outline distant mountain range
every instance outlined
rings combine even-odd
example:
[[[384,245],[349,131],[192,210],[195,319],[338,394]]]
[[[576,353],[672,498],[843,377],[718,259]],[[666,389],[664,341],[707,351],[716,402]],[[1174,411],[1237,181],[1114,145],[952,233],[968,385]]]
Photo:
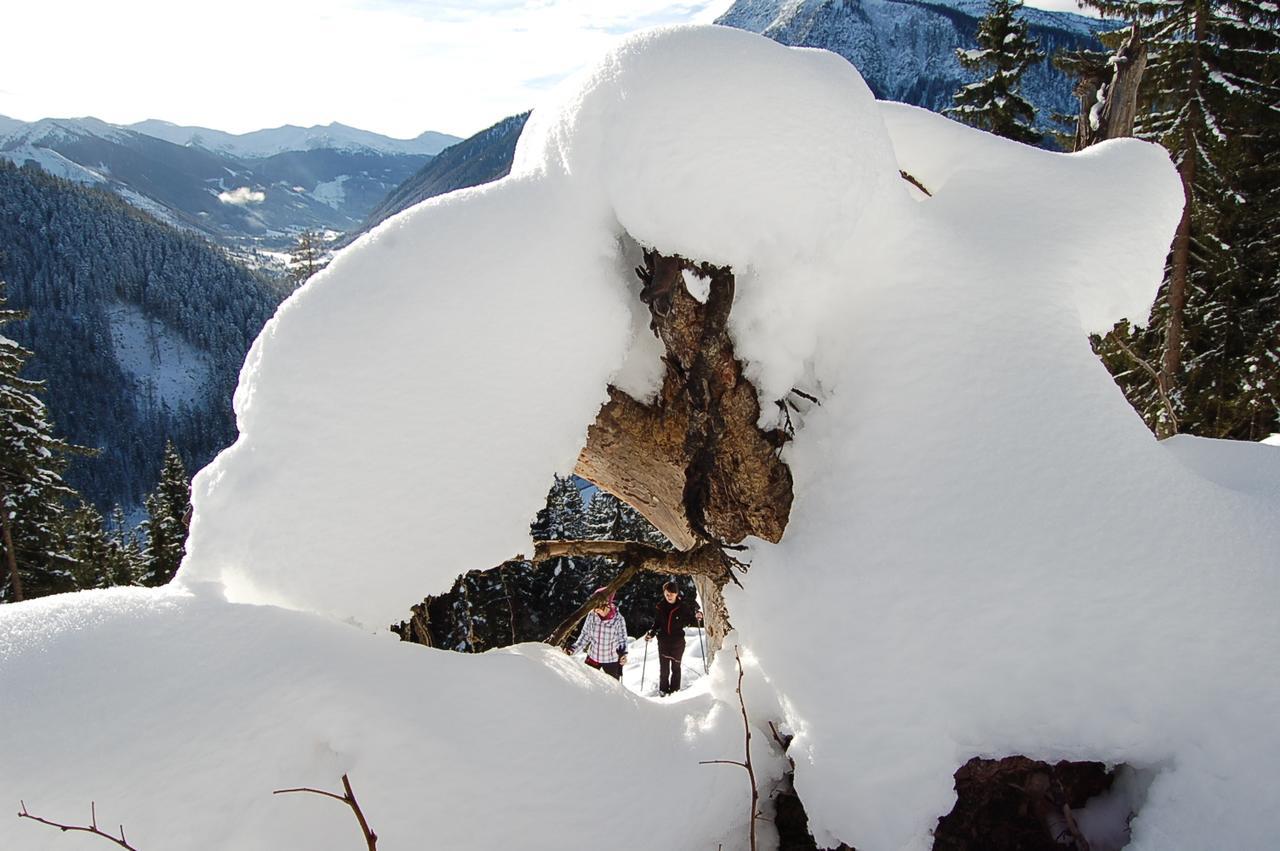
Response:
[[[159,120],[152,119],[128,125],[129,129],[180,145],[197,147],[243,159],[260,159],[287,152],[326,150],[380,154],[433,156],[445,148],[459,141],[458,137],[429,130],[412,139],[401,140],[337,123],[307,127],[288,125],[241,134],[234,134],[200,127],[182,126]]]
[[[757,32],[785,45],[824,48],[846,57],[858,68],[878,98],[904,102],[940,111],[952,105],[952,94],[976,77],[960,66],[954,51],[976,47],[977,22],[986,12],[987,0],[949,0],[945,3],[922,0],[738,0],[716,23]],[[508,118],[446,150],[391,192],[343,242],[347,243],[390,216],[431,197],[494,180],[508,174],[517,141],[529,113]],[[1059,49],[1102,48],[1096,35],[1116,25],[1080,15],[1025,8],[1020,12],[1047,58],[1029,70],[1023,81],[1023,92],[1038,110],[1041,127],[1051,129],[1053,112],[1073,115],[1078,107],[1072,91],[1075,83],[1051,65],[1048,58]]]
[[[737,0],[716,23],[757,32],[786,45],[828,49],[854,63],[878,98],[903,102],[939,111],[953,105],[952,96],[961,86],[977,80],[979,75],[960,67],[955,49],[975,49],[977,23],[987,12],[987,0]],[[1022,80],[1021,91],[1037,110],[1039,126],[1050,129],[1054,112],[1073,116],[1079,107],[1072,91],[1075,82],[1051,65],[1050,59],[1059,49],[1101,48],[1097,34],[1116,27],[1116,23],[1063,12],[1054,12],[1024,7],[1019,13],[1047,58],[1029,69]]]
[[[19,164],[34,162],[50,173],[83,184],[105,187],[165,222],[202,233],[228,247],[241,250],[288,248],[305,229],[347,231],[359,225],[379,202],[457,138],[440,133],[425,133],[413,140],[398,140],[337,124],[311,128],[285,127],[239,135],[151,120],[130,126],[113,125],[93,118],[57,119],[23,122],[0,116],[0,156]]]
[[[443,151],[393,191],[378,204],[359,228],[347,235],[344,244],[392,215],[431,197],[497,180],[509,173],[516,144],[530,113],[526,112],[508,118]]]

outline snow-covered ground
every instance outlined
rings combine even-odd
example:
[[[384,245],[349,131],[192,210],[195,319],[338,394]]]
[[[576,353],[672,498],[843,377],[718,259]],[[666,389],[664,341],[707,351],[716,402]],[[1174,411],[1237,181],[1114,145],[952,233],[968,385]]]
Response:
[[[209,358],[161,322],[149,316],[138,306],[119,302],[106,311],[111,326],[112,344],[116,360],[137,384],[139,401],[157,407],[164,405],[175,411],[183,404],[198,406],[212,377],[213,368]]]
[[[171,588],[87,593],[0,610],[0,715],[23,733],[0,743],[0,800],[23,798],[34,813],[70,820],[92,800],[145,849],[359,848],[352,817],[333,801],[269,795],[283,786],[333,787],[346,771],[387,848],[746,847],[745,772],[700,760],[741,758],[743,739],[732,653],[673,700],[641,698],[633,648],[624,689],[554,649],[532,644],[472,657],[395,643],[384,632],[415,600],[448,587],[461,567],[491,565],[530,548],[526,533],[552,471],[570,471],[611,379],[642,395],[659,372],[633,269],[642,245],[734,267],[738,280],[730,330],[764,403],[799,387],[819,396],[784,453],[796,480],[791,521],[780,545],[752,542],[745,587],[727,589],[765,796],[786,765],[766,729],[775,720],[794,732],[795,781],[819,846],[922,850],[954,801],[953,772],[973,756],[1100,760],[1142,776],[1131,849],[1270,849],[1280,768],[1280,574],[1274,568],[1280,545],[1280,452],[1270,445],[1153,439],[1090,350],[1086,333],[1147,315],[1181,209],[1181,183],[1162,148],[1124,139],[1068,156],[1022,147],[913,108],[876,103],[854,69],[837,57],[722,28],[677,28],[634,36],[533,111],[508,180],[424,202],[360,239],[284,303],[249,353],[235,400],[241,438],[195,478],[189,554]],[[67,848],[75,841],[36,824],[0,820],[0,847]],[[930,189],[927,197],[899,177],[902,168]]]

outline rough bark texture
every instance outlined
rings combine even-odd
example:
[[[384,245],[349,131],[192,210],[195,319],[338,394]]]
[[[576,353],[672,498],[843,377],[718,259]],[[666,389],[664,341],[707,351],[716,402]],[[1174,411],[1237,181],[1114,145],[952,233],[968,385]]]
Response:
[[[755,388],[744,378],[726,328],[734,292],[734,277],[728,269],[646,251],[646,266],[637,270],[646,286],[642,296],[650,305],[655,330],[665,346],[667,371],[655,403],[646,406],[614,388],[590,431],[575,472],[632,505],[680,549],[688,550],[703,542],[736,543],[751,535],[776,543],[785,529],[792,500],[790,471],[776,454],[782,436],[757,428],[760,412]],[[710,280],[710,292],[705,304],[692,297],[684,283],[685,271]]]
[[[1072,814],[1094,796],[1111,788],[1113,776],[1101,762],[1061,762],[1051,765],[1022,756],[1011,756],[998,760],[972,759],[955,773],[956,804],[951,813],[941,818],[934,832],[934,851],[1083,851],[1088,847],[1071,828]]]
[[[574,472],[630,504],[683,551],[737,543],[752,535],[774,543],[782,539],[792,503],[792,476],[777,454],[786,437],[782,431],[764,432],[757,425],[760,415],[756,389],[744,376],[726,327],[734,296],[735,282],[732,270],[646,250],[644,265],[636,270],[644,285],[640,299],[650,307],[652,328],[664,344],[666,371],[660,392],[652,404],[642,403],[613,387],[589,434]],[[697,573],[712,653],[730,627],[720,590],[731,574],[726,567],[717,573]],[[704,302],[694,297],[686,284],[687,277],[699,278],[708,291]]]
[[[603,592],[593,595],[559,625],[546,640],[553,645],[560,646],[588,613],[642,571],[646,571],[675,576],[693,576],[702,594],[702,580],[714,587],[723,614],[723,603],[718,590],[729,580],[732,562],[716,544],[705,544],[686,552],[669,552],[640,543],[587,541],[579,542],[554,541],[540,542],[535,560],[585,554],[606,555],[622,562],[623,567],[614,579],[605,585]],[[613,545],[611,551],[602,553],[600,545]],[[704,618],[710,618],[710,613],[704,607]],[[585,545],[586,549],[579,549],[577,545]]]
[[[24,590],[16,559],[14,544],[5,510],[3,510],[3,499],[0,499],[0,531],[6,555],[6,561],[10,577],[12,601],[19,602],[24,600]]]
[[[1078,121],[1075,147],[1077,151],[1105,140],[1132,136],[1137,109],[1138,89],[1146,67],[1147,49],[1139,28],[1135,23],[1128,39],[1113,56],[1111,64],[1112,72],[1108,81],[1105,71],[1095,76],[1084,75],[1077,85],[1076,93],[1081,103],[1081,111]],[[1093,105],[1097,104],[1099,89],[1103,90],[1104,103],[1096,115],[1098,127],[1094,127]]]

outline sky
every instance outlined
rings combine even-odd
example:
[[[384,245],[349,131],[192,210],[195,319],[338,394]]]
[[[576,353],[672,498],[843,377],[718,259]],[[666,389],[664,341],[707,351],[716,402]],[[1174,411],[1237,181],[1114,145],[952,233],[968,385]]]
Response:
[[[733,0],[223,0],[174,3],[170,0],[51,0],[41,3],[14,3],[4,12],[6,31],[28,36],[8,39],[0,55],[0,115],[27,121],[48,117],[92,116],[121,125],[152,118],[240,133],[289,123],[305,126],[338,122],[404,139],[431,129],[464,137],[534,105],[549,89],[630,32],[659,24],[712,22]],[[1038,0],[1030,5],[1074,7],[1074,0]]]

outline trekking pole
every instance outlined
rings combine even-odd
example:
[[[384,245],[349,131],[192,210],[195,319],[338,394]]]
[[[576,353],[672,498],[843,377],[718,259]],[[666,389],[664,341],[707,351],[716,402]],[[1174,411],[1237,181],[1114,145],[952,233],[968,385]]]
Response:
[[[645,670],[647,666],[647,655],[648,647],[650,642],[646,640],[644,641],[645,646],[642,664],[642,675],[640,683],[640,693],[643,694],[643,690],[645,674]]]
[[[704,675],[708,673],[709,671],[708,663],[706,658],[705,647],[703,640],[702,627],[700,622],[698,625],[698,631],[700,643],[700,650],[702,655],[702,659],[704,671]]]

